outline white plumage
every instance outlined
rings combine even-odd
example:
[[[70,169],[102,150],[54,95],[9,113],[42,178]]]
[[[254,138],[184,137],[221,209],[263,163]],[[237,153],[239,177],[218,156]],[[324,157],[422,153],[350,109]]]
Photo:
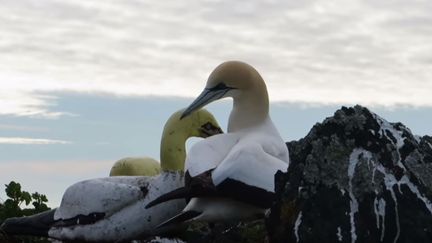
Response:
[[[164,193],[175,189],[185,181],[181,172],[165,172],[160,175],[155,177],[113,177],[88,180],[77,183],[68,188],[63,197],[61,205],[56,211],[54,215],[54,220],[62,220],[74,218],[78,215],[89,215],[93,213],[105,213],[104,218],[90,224],[74,225],[67,227],[61,223],[58,227],[53,227],[48,231],[48,235],[53,238],[65,240],[106,241],[112,241],[136,239],[141,236],[152,235],[158,232],[154,229],[159,223],[168,218],[175,212],[181,211],[185,204],[184,200],[174,200],[161,207],[156,207],[149,209],[145,209],[145,205],[151,200]]]
[[[206,139],[198,143],[192,147],[186,159],[185,169],[192,177],[211,169],[215,169],[212,173],[212,178],[215,185],[218,185],[227,178],[229,178],[244,182],[249,185],[259,187],[274,193],[274,180],[268,178],[273,178],[278,170],[286,171],[288,167],[287,161],[289,161],[287,147],[277,132],[269,117],[264,123],[250,129],[240,131],[226,134],[217,135]]]
[[[191,149],[186,159],[186,184],[184,188],[176,190],[162,196],[150,203],[147,208],[163,202],[182,197],[192,198],[180,214],[165,222],[161,226],[193,220],[213,221],[246,219],[263,216],[266,210],[271,207],[275,196],[275,176],[278,171],[287,172],[289,161],[288,151],[286,146],[270,118],[268,113],[269,105],[267,90],[264,81],[255,69],[249,65],[241,62],[232,61],[221,64],[212,73],[209,78],[205,89],[193,103],[187,108],[182,117],[188,116],[195,110],[200,108],[213,101],[226,97],[232,97],[234,102],[229,121],[227,134],[221,134],[206,139],[194,145]]]

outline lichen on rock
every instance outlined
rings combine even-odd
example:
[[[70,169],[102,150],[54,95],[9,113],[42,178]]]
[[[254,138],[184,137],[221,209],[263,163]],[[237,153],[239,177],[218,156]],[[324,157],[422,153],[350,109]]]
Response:
[[[276,178],[278,198],[267,221],[270,242],[432,242],[432,206],[431,202],[432,174],[432,140],[430,136],[418,137],[414,136],[409,129],[400,123],[390,123],[360,105],[352,108],[343,107],[321,123],[316,124],[305,138],[287,143],[290,153],[291,162],[288,172]]]

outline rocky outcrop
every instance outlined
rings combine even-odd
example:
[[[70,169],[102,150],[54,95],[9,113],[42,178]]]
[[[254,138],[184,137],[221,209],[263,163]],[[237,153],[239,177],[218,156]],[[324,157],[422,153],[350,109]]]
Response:
[[[276,179],[277,190],[279,197],[273,208],[270,216],[267,220],[268,239],[273,242],[432,242],[432,138],[428,136],[420,137],[414,136],[409,129],[400,123],[390,123],[362,106],[339,109],[334,115],[315,125],[306,137],[300,140],[287,143],[290,151],[291,163],[287,174],[279,174]]]

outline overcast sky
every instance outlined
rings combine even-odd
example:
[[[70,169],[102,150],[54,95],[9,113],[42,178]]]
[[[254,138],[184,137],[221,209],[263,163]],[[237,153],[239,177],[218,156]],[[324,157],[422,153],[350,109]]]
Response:
[[[179,1],[107,0],[103,1],[89,0],[2,0],[0,12],[0,76],[1,88],[0,114],[36,114],[48,116],[61,115],[48,110],[53,97],[42,92],[58,91],[103,92],[119,95],[168,95],[192,97],[200,91],[207,76],[214,67],[224,60],[237,59],[249,62],[259,70],[267,81],[273,101],[302,102],[324,104],[337,104],[344,102],[390,106],[400,104],[419,106],[432,106],[432,98],[432,1],[385,0],[379,1],[281,1]]]
[[[57,183],[57,191],[49,196],[58,198],[61,190],[78,179],[105,175],[105,165],[124,155],[143,153],[158,156],[158,143],[146,144],[146,149],[136,145],[139,137],[134,137],[121,145],[114,145],[116,141],[144,126],[143,135],[148,130],[147,140],[158,140],[165,119],[172,112],[188,104],[202,89],[209,74],[215,66],[226,60],[235,59],[245,61],[255,66],[267,82],[274,115],[285,139],[297,139],[305,135],[312,125],[330,115],[340,105],[364,104],[390,117],[384,117],[407,123],[415,133],[422,135],[430,132],[432,99],[432,2],[399,0],[307,1],[284,0],[264,1],[213,1],[75,0],[0,0],[0,152],[0,184],[16,177],[32,185],[31,177],[21,171],[49,168],[49,172],[37,174],[46,179],[52,170],[69,172],[68,180]],[[221,115],[217,118],[225,122],[230,108],[228,103],[211,110]],[[160,113],[149,122],[145,115],[151,104],[159,106]],[[77,163],[85,165],[78,170],[67,170]],[[51,192],[47,185],[55,184],[47,179],[43,187]],[[143,116],[134,116],[139,108]],[[119,114],[123,116],[123,120],[115,118]],[[113,134],[108,137],[100,134]],[[308,114],[297,115],[303,111]]]

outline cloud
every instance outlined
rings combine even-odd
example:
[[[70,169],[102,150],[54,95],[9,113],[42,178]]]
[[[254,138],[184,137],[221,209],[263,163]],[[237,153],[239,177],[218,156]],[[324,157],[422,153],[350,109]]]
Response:
[[[385,0],[381,1],[351,1],[349,5],[337,0],[321,1],[314,0],[302,1],[271,0],[267,1],[193,1],[186,4],[176,1],[77,1],[73,0],[19,1],[8,0],[3,2],[0,11],[0,26],[2,33],[0,44],[0,85],[5,87],[0,95],[8,98],[8,103],[0,98],[0,114],[37,115],[44,117],[58,117],[64,113],[52,111],[55,98],[40,95],[60,91],[106,93],[122,96],[147,95],[193,97],[200,92],[209,73],[219,63],[228,59],[240,59],[255,65],[267,81],[272,101],[326,104],[355,103],[370,105],[396,106],[402,104],[417,106],[432,106],[432,96],[428,95],[432,87],[432,14],[432,3],[428,1]]]
[[[62,144],[71,144],[71,142],[69,141],[58,140],[46,139],[34,138],[14,137],[0,137],[0,144],[7,144],[26,145],[43,145]]]
[[[104,171],[109,171],[110,165],[114,163],[110,161],[90,161],[82,160],[78,161],[68,160],[63,160],[61,161],[16,161],[4,163],[1,163],[0,166],[2,173],[7,174],[19,174],[21,170],[25,168],[33,173],[35,172],[39,175],[43,176],[52,175],[61,171],[62,176],[76,176],[83,177]]]
[[[51,110],[56,106],[56,97],[52,95],[42,94],[37,92],[31,91],[26,90],[15,87],[10,88],[6,87],[6,89],[0,91],[0,115],[7,115],[24,116],[38,118],[56,119],[62,116],[78,116],[75,114],[67,112],[55,111]],[[35,88],[31,85],[26,87],[27,89]],[[0,79],[1,81],[1,74]]]

